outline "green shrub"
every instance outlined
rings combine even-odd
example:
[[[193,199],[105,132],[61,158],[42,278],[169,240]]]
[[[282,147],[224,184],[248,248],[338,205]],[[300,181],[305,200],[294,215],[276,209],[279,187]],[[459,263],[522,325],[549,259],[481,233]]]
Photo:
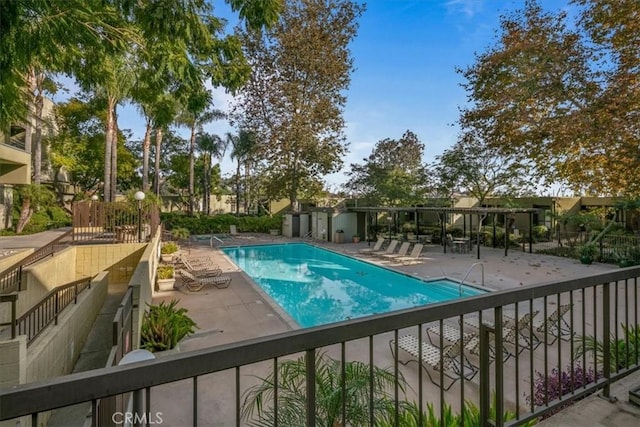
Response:
[[[178,300],[173,300],[167,305],[164,300],[158,305],[150,305],[149,310],[144,315],[141,330],[141,348],[154,352],[172,349],[176,347],[181,339],[193,333],[197,325],[187,314],[187,308],[177,308]]]
[[[161,249],[161,254],[166,254],[164,255],[172,254],[178,251],[178,245],[173,242],[166,242],[162,244]]]
[[[157,278],[161,280],[164,280],[174,278],[174,267],[169,265],[162,265],[158,267],[157,272]]]
[[[177,228],[184,228],[191,234],[229,233],[231,225],[236,225],[239,232],[246,232],[269,233],[269,229],[282,229],[282,216],[262,216],[258,217],[252,216],[236,216],[229,214],[224,214],[211,216],[201,215],[189,216],[184,213],[162,213],[161,218],[168,230],[173,230]]]

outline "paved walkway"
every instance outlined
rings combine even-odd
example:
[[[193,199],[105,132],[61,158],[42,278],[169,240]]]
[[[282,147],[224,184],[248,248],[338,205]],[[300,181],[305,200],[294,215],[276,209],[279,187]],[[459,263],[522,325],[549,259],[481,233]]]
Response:
[[[65,227],[29,235],[7,236],[0,236],[0,250],[10,249],[39,248],[54,240],[71,229],[71,227]]]

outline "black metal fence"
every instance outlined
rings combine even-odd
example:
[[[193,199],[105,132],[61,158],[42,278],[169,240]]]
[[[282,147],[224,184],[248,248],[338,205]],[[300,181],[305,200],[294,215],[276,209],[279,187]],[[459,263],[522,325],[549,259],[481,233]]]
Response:
[[[350,425],[357,415],[363,424],[400,425],[404,417],[415,416],[418,425],[454,419],[457,426],[473,419],[480,425],[519,425],[561,409],[564,405],[600,390],[608,397],[610,384],[640,368],[639,293],[640,268],[634,267],[583,278],[506,290],[437,304],[182,353],[140,363],[102,369],[66,377],[0,390],[0,421],[28,415],[37,423],[39,413],[89,400],[95,409],[99,399],[144,390],[144,403],[134,409],[144,424],[152,424],[148,417],[159,412],[167,425],[190,424],[242,425],[262,414],[264,423],[285,425],[285,417],[296,417],[293,425],[314,426],[332,410],[340,425]],[[247,405],[256,405],[250,397],[257,384],[265,390],[260,406],[249,412]],[[353,384],[354,363],[364,364],[359,371],[366,380]],[[383,368],[391,386],[379,388],[379,368]],[[302,356],[296,370],[283,371],[280,367]],[[293,401],[301,405],[294,411],[286,410]],[[92,425],[102,425],[95,410]],[[319,365],[328,356],[333,363]],[[291,372],[298,376],[291,383]]]
[[[59,315],[66,307],[72,303],[76,304],[78,296],[81,292],[90,287],[92,278],[88,277],[57,287],[52,290],[34,306],[17,319],[13,319],[16,325],[15,329],[17,335],[27,335],[27,345],[29,345],[52,323],[57,324]]]

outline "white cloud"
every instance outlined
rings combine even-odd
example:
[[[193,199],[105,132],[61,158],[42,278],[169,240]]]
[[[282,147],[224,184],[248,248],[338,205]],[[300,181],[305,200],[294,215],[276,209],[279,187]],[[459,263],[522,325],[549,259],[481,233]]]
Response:
[[[482,10],[483,4],[483,0],[449,0],[444,4],[449,13],[455,14],[460,13],[464,14],[467,18],[471,18],[477,13]]]

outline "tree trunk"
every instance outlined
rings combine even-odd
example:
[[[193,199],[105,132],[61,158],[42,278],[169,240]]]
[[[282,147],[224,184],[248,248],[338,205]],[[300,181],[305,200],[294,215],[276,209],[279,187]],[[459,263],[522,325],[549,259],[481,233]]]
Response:
[[[34,99],[37,86],[37,82],[35,70],[33,68],[29,68],[27,75],[28,92],[27,107],[27,114],[25,128],[25,151],[31,153],[32,147],[33,124],[35,120],[36,112],[35,102]]]
[[[163,130],[159,127],[156,131],[156,141],[155,164],[154,189],[156,196],[160,197],[160,151],[163,135]]]
[[[241,177],[240,173],[241,169],[241,161],[239,158],[238,161],[236,175],[236,215],[239,216],[240,200],[240,181]]]
[[[250,197],[249,176],[249,163],[247,160],[245,163],[245,171],[244,182],[245,196],[244,201],[245,209],[245,213],[249,214],[250,208]]]
[[[111,200],[114,201],[116,200],[117,185],[117,154],[118,136],[117,113],[117,103],[114,103],[113,108],[113,113],[114,131],[112,134],[111,147],[112,145],[111,152],[112,159],[111,164]]]
[[[105,161],[104,170],[103,191],[104,202],[112,202],[111,196],[112,168],[111,164],[112,160],[112,136],[115,131],[115,120],[113,116],[113,98],[110,96],[108,100],[105,139]]]
[[[31,205],[31,199],[28,197],[24,197],[21,208],[20,215],[18,222],[16,226],[16,233],[21,233],[26,225],[28,224],[33,213],[33,209]]]
[[[204,213],[208,215],[210,214],[210,177],[211,161],[211,157],[208,153],[205,158],[204,173]]]
[[[145,134],[143,142],[143,159],[142,182],[142,188],[143,192],[148,191],[150,187],[149,182],[149,159],[151,140],[151,120],[147,119]]]
[[[195,153],[196,137],[196,122],[195,119],[191,127],[191,133],[189,151],[189,211],[189,215],[193,215],[194,209],[195,187],[194,189],[195,164],[194,157]]]
[[[35,109],[35,137],[33,143],[33,152],[34,168],[33,172],[34,180],[34,184],[41,184],[42,168],[42,118],[44,99],[42,85],[44,76],[40,73],[35,76],[35,91],[34,95]]]

